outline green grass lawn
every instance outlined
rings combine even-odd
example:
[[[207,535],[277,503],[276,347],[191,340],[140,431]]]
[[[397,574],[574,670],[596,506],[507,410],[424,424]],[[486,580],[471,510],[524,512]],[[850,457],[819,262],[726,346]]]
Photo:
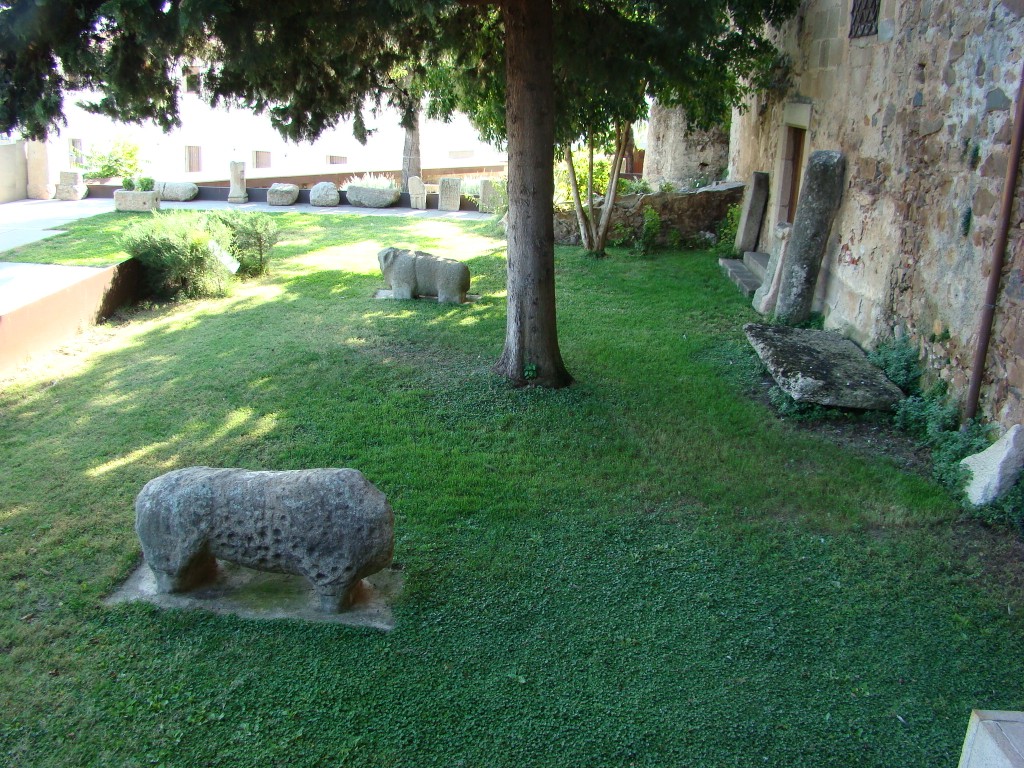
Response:
[[[556,252],[562,353],[578,383],[564,391],[514,390],[490,372],[504,336],[504,246],[486,223],[279,213],[283,236],[270,277],[238,286],[229,298],[147,309],[93,333],[91,344],[4,382],[0,399],[0,761],[7,765],[326,766],[955,766],[971,708],[1024,709],[1024,599],[992,573],[1014,550],[1014,538],[958,522],[956,508],[933,482],[794,429],[748,395],[757,370],[740,328],[755,315],[706,253],[664,253],[643,260],[623,251],[599,262],[570,247]],[[101,601],[139,562],[132,500],[147,480],[173,468],[199,464],[269,469],[357,467],[387,495],[396,512],[396,554],[406,581],[391,634],[297,621],[256,621],[135,605],[106,608]],[[376,301],[378,248],[403,243],[468,261],[480,301],[465,306]],[[116,232],[128,218],[99,217],[72,226],[69,237],[87,253],[116,252]],[[69,248],[55,239],[32,247],[35,254]]]

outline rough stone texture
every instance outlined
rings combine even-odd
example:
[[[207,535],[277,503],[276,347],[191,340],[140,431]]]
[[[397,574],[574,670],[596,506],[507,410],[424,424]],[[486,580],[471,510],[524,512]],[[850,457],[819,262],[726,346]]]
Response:
[[[833,332],[751,323],[743,327],[750,342],[780,388],[796,400],[828,406],[869,410],[889,410],[904,397],[902,391],[886,378],[883,373],[869,362],[863,352],[851,341]]]
[[[702,232],[715,230],[716,225],[725,217],[729,206],[741,202],[744,184],[720,184],[693,192],[679,193],[661,193],[621,196],[616,200],[611,220],[612,233],[622,233],[638,238],[643,226],[643,210],[647,207],[654,208],[660,216],[662,225],[661,235],[656,239],[659,244],[667,244],[673,239],[686,239],[696,237]],[[580,237],[575,212],[571,209],[556,209],[554,213],[554,230],[556,243],[570,245],[580,245]],[[595,206],[595,214],[599,217],[603,206]]]
[[[311,188],[310,193],[310,205],[317,207],[329,207],[339,205],[340,199],[340,194],[338,189],[333,182],[326,181],[318,183]]]
[[[60,183],[56,186],[55,199],[66,201],[75,201],[84,199],[88,194],[88,188],[84,181],[83,176],[81,172],[60,172]]]
[[[997,499],[1010,489],[1017,480],[1024,465],[1024,429],[1019,424],[1014,426],[986,450],[963,459],[960,465],[971,472],[971,479],[966,488],[967,496],[971,503],[977,506],[989,503]]]
[[[812,310],[815,288],[831,227],[842,196],[845,174],[845,159],[840,152],[819,150],[812,153],[805,169],[794,223],[782,271],[775,311],[776,317],[788,324],[799,324],[808,319]]]
[[[754,172],[745,190],[735,242],[735,250],[741,254],[756,250],[768,200],[769,188],[769,177],[767,173],[759,172]]]
[[[442,211],[456,211],[460,210],[461,204],[461,179],[457,177],[442,177],[439,182],[439,196],[438,209]]]
[[[408,186],[410,198],[410,208],[421,210],[426,210],[426,187],[419,176],[411,176],[408,181]]]
[[[392,290],[394,299],[410,299],[420,296],[437,296],[438,302],[465,303],[470,284],[470,271],[463,262],[439,258],[427,253],[390,247],[379,252],[378,259],[381,270],[386,282]]]
[[[664,106],[656,101],[651,104],[644,161],[643,178],[651,183],[655,189],[663,182],[669,182],[682,189],[699,186],[721,177],[720,172],[728,165],[729,140],[728,133],[718,128],[707,130],[690,130],[685,112],[681,108]]]
[[[114,191],[114,202],[116,211],[136,212],[160,210],[160,199],[156,191],[128,191],[120,189]]]
[[[381,570],[391,562],[394,542],[394,515],[384,496],[355,469],[318,469],[278,472],[193,467],[170,472],[148,482],[136,499],[136,528],[146,560],[155,574],[160,592],[185,591],[207,581],[216,573],[216,557],[263,571],[298,574],[310,581],[319,599],[321,611],[336,611],[346,607],[361,578]]]
[[[752,305],[755,310],[766,315],[774,312],[782,276],[782,267],[785,261],[791,229],[789,225],[779,225],[776,240],[776,249],[770,256],[761,285],[755,292]]]
[[[958,768],[1024,768],[1024,713],[1017,711],[996,711],[974,710],[971,714],[962,750]]]
[[[0,144],[0,204],[25,199],[27,194],[28,178],[26,151],[26,141],[16,141],[8,144]]]
[[[240,204],[248,202],[248,196],[246,188],[245,173],[245,163],[240,161],[231,161],[229,165],[230,179],[230,185],[228,197],[228,202]]]
[[[267,201],[268,205],[277,206],[288,206],[292,205],[297,201],[299,194],[299,187],[295,184],[278,182],[271,185],[267,192]]]
[[[482,179],[480,182],[480,197],[478,207],[481,212],[488,213],[496,213],[499,198],[495,182],[489,179]]]
[[[825,327],[839,330],[867,348],[896,333],[904,334],[920,349],[931,379],[945,380],[955,396],[965,396],[991,255],[1011,133],[1013,108],[989,111],[991,91],[998,90],[1015,101],[1024,50],[1024,23],[1019,2],[881,2],[878,36],[849,40],[850,5],[839,0],[808,0],[776,39],[793,63],[792,87],[783,94],[753,96],[745,111],[733,113],[730,178],[747,179],[754,170],[771,172],[771,194],[760,248],[774,255],[786,135],[785,112],[794,103],[809,105],[808,149],[836,148],[847,157],[847,183],[818,281],[814,310],[825,313]],[[1024,421],[1024,230],[1018,212],[1012,220],[1004,276],[982,392],[980,415],[1008,427]],[[1016,211],[1024,210],[1024,179],[1018,179]],[[971,228],[965,237],[962,224],[967,209],[972,210]],[[921,92],[921,107],[912,106],[912,96]]]
[[[31,199],[49,200],[55,196],[58,177],[56,171],[57,163],[51,155],[51,146],[45,142],[35,141],[28,141],[26,145],[27,167],[27,196]]]
[[[199,190],[198,186],[194,183],[190,182],[156,182],[154,189],[160,200],[165,201],[185,202],[193,200],[198,196]]]
[[[384,189],[355,186],[351,186],[346,189],[346,195],[348,203],[353,206],[371,208],[384,208],[393,206],[399,200],[400,192],[397,188],[388,188]]]

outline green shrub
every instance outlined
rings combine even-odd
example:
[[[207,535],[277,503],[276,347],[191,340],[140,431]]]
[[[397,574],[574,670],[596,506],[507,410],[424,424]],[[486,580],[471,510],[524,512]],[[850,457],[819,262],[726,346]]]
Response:
[[[125,191],[135,191],[136,187],[135,180],[131,177],[125,177],[122,181],[122,189]]]
[[[958,430],[955,425],[951,430],[937,432],[930,436],[929,441],[933,445],[932,458],[932,472],[934,479],[955,495],[962,495],[970,473],[959,464],[966,457],[984,450],[990,445],[985,428],[979,423],[971,421]]]
[[[889,379],[908,395],[915,395],[920,394],[920,380],[922,373],[919,361],[918,349],[912,344],[906,336],[902,338],[884,341],[868,354],[869,361],[881,369]]]
[[[669,181],[665,180],[659,184],[659,192],[663,194],[671,194],[677,192],[676,185]]]
[[[156,215],[125,230],[121,240],[122,248],[142,264],[147,285],[153,295],[159,299],[212,297],[226,295],[229,273],[217,256],[218,244],[207,228],[207,218],[189,213]]]
[[[714,249],[716,255],[722,258],[732,258],[738,255],[735,249],[735,243],[742,210],[740,204],[734,204],[727,209],[725,218],[720,221],[716,228],[717,239]]]
[[[231,254],[239,263],[238,275],[245,277],[257,277],[267,274],[269,270],[270,253],[280,236],[278,226],[270,215],[257,212],[242,212],[233,210],[223,212],[216,218],[226,228],[228,247]]]
[[[568,170],[563,157],[555,166],[555,189],[554,200],[556,204],[567,203],[573,200]],[[587,182],[588,176],[588,154],[584,149],[573,153],[573,163],[582,202],[586,205]],[[594,163],[594,194],[603,195],[608,185],[610,177],[610,161],[605,157],[595,156]]]
[[[655,250],[657,239],[660,235],[662,224],[661,217],[657,210],[648,206],[643,209],[643,220],[640,232],[633,244],[634,251],[641,255],[649,254]]]
[[[139,146],[126,142],[114,142],[109,150],[105,152],[89,151],[85,157],[84,164],[86,169],[83,175],[85,179],[94,179],[120,177],[132,177],[140,173]]]
[[[774,385],[768,392],[769,402],[781,417],[788,418],[798,421],[817,421],[826,419],[830,414],[830,409],[817,404],[797,401],[779,387]]]
[[[142,177],[138,179],[137,187],[139,191],[148,192],[153,191],[155,184],[154,179],[147,177]]]
[[[495,202],[492,213],[499,219],[503,218],[507,214],[509,206],[508,187],[508,182],[506,177],[494,180]]]
[[[618,188],[618,193],[623,195],[638,194],[650,194],[653,190],[649,182],[642,178],[636,179],[620,178]]]
[[[923,394],[909,396],[898,404],[895,412],[894,423],[900,429],[906,432],[923,444],[934,445],[942,433],[957,429],[959,425],[959,412],[956,405],[946,400],[947,385],[940,381]]]

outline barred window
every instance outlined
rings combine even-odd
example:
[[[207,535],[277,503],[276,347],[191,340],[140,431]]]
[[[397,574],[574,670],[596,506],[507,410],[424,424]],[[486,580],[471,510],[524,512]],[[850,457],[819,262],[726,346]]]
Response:
[[[84,168],[85,158],[82,139],[69,139],[69,153],[70,167],[75,168]]]
[[[347,156],[332,155],[328,155],[327,160],[328,164],[335,165],[342,165],[347,164]]]
[[[878,20],[880,4],[880,0],[853,0],[851,10],[851,23],[849,35],[851,39],[878,34]]]
[[[186,147],[186,172],[198,172],[202,170],[201,153],[201,147],[199,146],[190,145]]]
[[[271,168],[271,153],[268,151],[253,151],[253,166],[256,168]]]

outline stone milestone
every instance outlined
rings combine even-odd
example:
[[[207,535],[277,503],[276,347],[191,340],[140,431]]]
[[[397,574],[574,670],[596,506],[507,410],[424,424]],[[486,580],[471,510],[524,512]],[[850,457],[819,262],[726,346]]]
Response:
[[[798,325],[809,318],[813,302],[815,287],[833,222],[839,207],[844,185],[846,164],[844,155],[837,151],[818,150],[811,154],[803,176],[796,213],[782,271],[775,308],[776,318],[789,325]]]
[[[969,500],[973,505],[978,506],[990,503],[996,500],[1010,489],[1019,477],[1024,464],[1024,428],[1019,424],[1013,426],[998,440],[985,450],[962,460],[961,466],[970,471],[971,478],[965,490]]]
[[[461,179],[457,177],[442,177],[439,182],[439,194],[438,209],[442,211],[458,211],[461,207]]]
[[[154,190],[161,201],[186,202],[195,199],[198,195],[199,189],[197,185],[191,182],[157,182],[154,187]]]
[[[299,186],[289,183],[273,183],[267,192],[267,204],[275,206],[289,206],[294,204],[297,200],[299,196]]]
[[[82,172],[60,172],[60,182],[56,187],[55,195],[56,199],[66,201],[75,201],[84,199],[88,194],[88,188],[84,181]]]
[[[346,197],[349,204],[357,207],[374,208],[384,208],[393,206],[400,199],[400,191],[395,188],[378,188],[358,186],[349,186],[346,190]]]
[[[383,276],[393,292],[393,297],[397,299],[410,299],[420,296],[437,297],[439,302],[464,303],[470,286],[470,271],[464,263],[455,260],[439,258],[427,253],[390,247],[379,252],[378,259]]]
[[[864,353],[851,341],[833,332],[751,323],[744,326],[744,333],[780,388],[798,402],[809,402],[827,406],[871,410],[889,410],[904,397],[902,391],[877,368],[868,361]]]
[[[340,199],[340,194],[335,184],[331,182],[326,181],[318,183],[311,188],[310,193],[310,205],[317,207],[330,207],[339,205]]]
[[[426,188],[419,176],[411,176],[408,181],[408,186],[410,198],[410,206],[412,209],[425,210],[427,206],[426,199]]]
[[[245,178],[245,163],[241,161],[231,161],[229,165],[230,177],[230,185],[228,197],[228,202],[233,203],[240,204],[248,202],[248,197]]]
[[[384,495],[355,469],[316,469],[278,472],[193,467],[170,472],[148,482],[136,499],[136,530],[147,562],[155,575],[159,592],[183,592],[210,581],[217,574],[216,557],[258,570],[302,575],[311,583],[323,612],[336,612],[350,605],[359,581],[391,564],[394,540],[394,515]]]
[[[761,172],[754,172],[750,182],[745,190],[735,242],[735,251],[741,255],[749,251],[756,251],[758,240],[766,209],[769,191],[769,177],[767,173]]]

